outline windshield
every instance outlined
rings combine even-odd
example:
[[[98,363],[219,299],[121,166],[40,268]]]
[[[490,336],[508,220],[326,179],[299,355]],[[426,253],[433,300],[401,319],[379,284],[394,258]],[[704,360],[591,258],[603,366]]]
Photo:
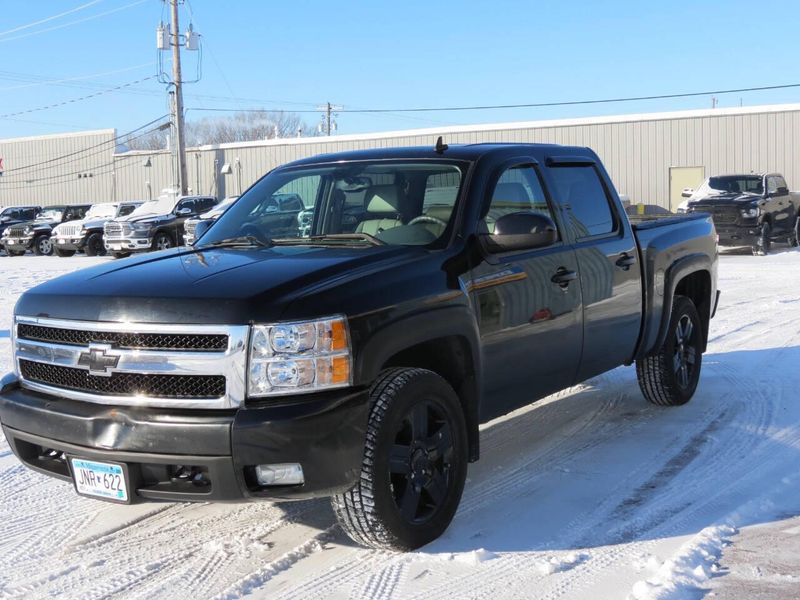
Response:
[[[61,220],[65,207],[49,207],[38,212],[36,216],[36,220]]]
[[[463,165],[445,161],[413,162],[358,162],[314,168],[277,170],[259,181],[225,212],[202,239],[203,246],[235,238],[251,238],[263,243],[280,243],[325,245],[348,244],[430,245],[441,238],[451,222],[462,178]]]
[[[91,206],[85,215],[85,219],[109,217],[110,218],[115,216],[117,207],[113,204],[100,204]]]
[[[763,182],[761,176],[744,176],[734,175],[732,176],[720,176],[708,178],[708,187],[713,191],[729,193],[746,193],[763,194]]]
[[[117,217],[121,217],[126,216],[132,213],[137,207],[142,205],[130,204],[124,204],[120,205],[116,214]]]
[[[146,202],[131,212],[129,216],[160,215],[170,214],[177,201],[175,197],[163,196],[158,199]]]

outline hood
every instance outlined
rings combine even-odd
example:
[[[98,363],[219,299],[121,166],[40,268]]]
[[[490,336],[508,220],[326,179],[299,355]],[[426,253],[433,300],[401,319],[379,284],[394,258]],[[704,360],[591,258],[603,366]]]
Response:
[[[419,248],[398,246],[333,248],[327,247],[276,246],[271,248],[224,248],[203,250],[178,248],[107,263],[65,275],[42,284],[23,294],[15,309],[15,314],[79,320],[172,323],[242,324],[252,321],[267,322],[278,320],[288,303],[295,298],[334,285],[350,282],[388,268],[426,257],[428,252]],[[341,307],[332,305],[331,312],[341,312]]]
[[[762,200],[760,195],[749,193],[732,193],[720,192],[719,194],[711,195],[698,199],[689,199],[690,206],[705,205],[727,205],[732,204],[736,205],[743,204],[747,204]]]
[[[113,219],[114,221],[119,222],[138,223],[143,222],[147,223],[164,222],[175,220],[176,216],[170,212],[166,214],[149,214],[129,215]]]

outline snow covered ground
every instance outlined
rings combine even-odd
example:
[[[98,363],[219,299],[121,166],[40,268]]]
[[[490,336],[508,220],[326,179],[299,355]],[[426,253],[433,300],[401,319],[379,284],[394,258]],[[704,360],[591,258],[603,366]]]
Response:
[[[69,485],[23,469],[4,442],[0,442],[0,597],[139,598],[431,598],[435,599],[492,598],[694,598],[706,595],[723,598],[800,598],[800,281],[800,252],[785,250],[766,257],[727,253],[720,260],[721,307],[713,323],[698,393],[688,406],[668,409],[651,406],[640,396],[633,368],[621,368],[486,425],[482,432],[482,460],[470,467],[465,494],[453,524],[441,539],[417,552],[403,555],[359,549],[341,533],[326,501],[224,505],[171,504],[114,506],[76,496]],[[10,318],[17,295],[38,282],[106,258],[0,257],[0,369],[10,369]]]

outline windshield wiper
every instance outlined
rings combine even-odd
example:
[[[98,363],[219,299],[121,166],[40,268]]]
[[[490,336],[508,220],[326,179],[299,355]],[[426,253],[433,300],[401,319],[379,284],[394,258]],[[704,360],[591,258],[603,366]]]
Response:
[[[273,244],[265,242],[253,235],[246,235],[227,238],[204,244],[199,248],[218,247],[269,247]]]
[[[366,233],[356,232],[358,233],[328,234],[297,238],[276,238],[271,241],[275,244],[290,245],[318,244],[327,242],[338,243],[342,242],[365,241],[372,245],[377,246],[385,245],[386,243],[371,235]]]

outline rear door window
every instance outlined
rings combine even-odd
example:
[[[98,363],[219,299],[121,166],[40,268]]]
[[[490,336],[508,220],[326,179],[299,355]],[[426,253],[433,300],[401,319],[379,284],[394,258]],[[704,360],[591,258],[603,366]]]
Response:
[[[573,166],[553,166],[549,171],[555,182],[555,191],[558,201],[567,208],[569,218],[578,238],[610,234],[616,231],[618,226],[605,188],[595,167],[591,165],[575,165]]]

